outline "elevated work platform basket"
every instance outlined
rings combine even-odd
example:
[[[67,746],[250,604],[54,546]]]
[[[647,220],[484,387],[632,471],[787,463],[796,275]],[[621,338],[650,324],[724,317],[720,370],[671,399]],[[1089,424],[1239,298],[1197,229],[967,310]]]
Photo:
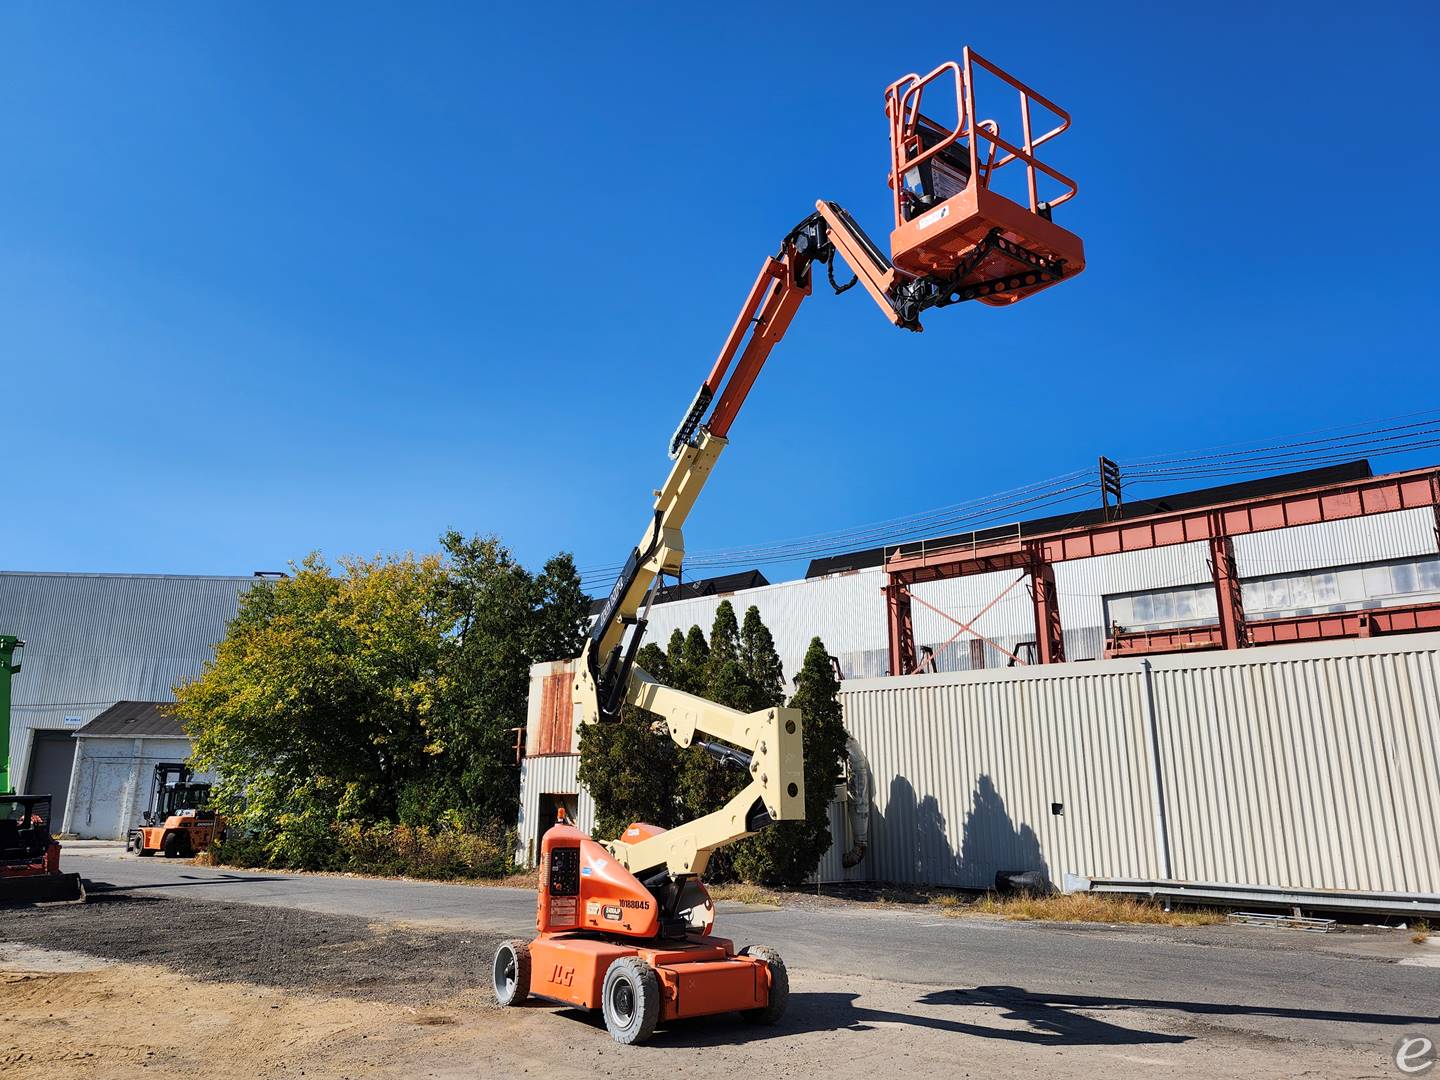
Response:
[[[895,226],[891,236],[892,263],[905,274],[940,278],[950,291],[950,302],[972,299],[1003,307],[1080,272],[1085,264],[1081,238],[1053,222],[1053,210],[1076,195],[1076,182],[1039,158],[1036,150],[1068,129],[1071,117],[1061,108],[967,48],[959,62],[947,62],[925,76],[912,73],[896,81],[886,91],[892,159],[890,182],[894,197]],[[979,118],[976,108],[976,69],[1019,94],[1019,143],[994,119]],[[996,175],[1010,166],[1023,167],[1023,203],[995,189]],[[1032,129],[1032,104],[1059,119],[1057,124],[1037,136]],[[951,104],[942,91],[954,87],[954,123],[934,119]],[[921,109],[927,90],[940,95],[930,115]]]

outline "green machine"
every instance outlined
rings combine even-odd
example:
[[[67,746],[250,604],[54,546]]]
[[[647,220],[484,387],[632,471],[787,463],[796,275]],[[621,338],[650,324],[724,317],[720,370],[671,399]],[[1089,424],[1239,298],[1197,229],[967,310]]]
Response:
[[[25,643],[16,636],[0,634],[0,905],[85,901],[85,891],[79,874],[61,872],[59,868],[60,846],[51,833],[51,796],[47,794],[17,794],[13,792],[10,771],[11,680],[21,667],[18,655]]]
[[[22,669],[20,655],[23,650],[24,642],[16,636],[0,634],[0,793],[8,794],[12,792],[10,776],[11,678]]]

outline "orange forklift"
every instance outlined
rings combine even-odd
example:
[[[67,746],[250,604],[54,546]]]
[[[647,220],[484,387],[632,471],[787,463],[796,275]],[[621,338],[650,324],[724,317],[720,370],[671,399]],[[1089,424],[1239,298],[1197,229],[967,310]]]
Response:
[[[530,995],[601,1012],[611,1036],[625,1045],[646,1040],[661,1021],[733,1011],[758,1024],[778,1021],[788,999],[788,975],[778,952],[760,946],[737,950],[729,939],[713,936],[714,907],[702,879],[710,854],[777,821],[805,818],[802,718],[794,708],[775,708],[747,714],[659,684],[634,663],[662,578],[679,576],[684,554],[682,527],[728,438],[729,429],[771,350],[785,334],[819,267],[838,294],[859,282],[894,326],[918,332],[924,311],[972,300],[995,306],[1011,305],[1082,271],[1085,259],[1081,239],[1055,222],[1054,211],[1076,194],[1075,182],[1037,157],[1037,150],[1068,129],[1071,118],[1052,102],[966,48],[960,61],[896,80],[886,91],[894,220],[888,259],[840,205],[825,200],[783,238],[778,254],[765,260],[721,353],[669,443],[672,471],[656,496],[641,543],[632,551],[590,631],[571,686],[574,714],[583,723],[616,722],[626,704],[647,711],[678,746],[696,745],[745,774],[749,782],[723,808],[669,830],[635,822],[616,840],[600,844],[565,820],[550,829],[541,843],[536,939],[504,941],[493,956],[493,988],[500,1005],[519,1005]],[[1011,127],[977,111],[976,72],[1018,107]],[[838,254],[855,276],[842,285],[833,276]],[[1035,112],[1054,119],[1038,134]]]
[[[209,847],[212,842],[223,835],[224,823],[208,805],[211,789],[208,783],[193,782],[191,769],[183,763],[160,763],[155,766],[148,808],[142,812],[142,825],[128,832],[126,849],[144,858],[162,852],[167,857],[189,857]]]

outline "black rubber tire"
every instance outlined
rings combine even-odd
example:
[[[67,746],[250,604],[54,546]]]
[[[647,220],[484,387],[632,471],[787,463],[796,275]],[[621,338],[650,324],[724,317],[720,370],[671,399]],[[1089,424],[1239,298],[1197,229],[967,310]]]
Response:
[[[162,841],[162,850],[165,858],[178,858],[184,855],[188,846],[185,836],[178,832],[172,832],[165,835]]]
[[[518,1006],[524,1003],[529,994],[531,979],[531,960],[527,942],[518,938],[502,942],[497,948],[492,963],[492,987],[497,1003],[502,1006]]]
[[[140,857],[152,857],[156,852],[152,849],[145,849],[142,841],[141,845],[136,848],[136,854]]]
[[[602,991],[602,1013],[608,1030],[616,1042],[626,1045],[637,1044],[649,1038],[658,1023],[661,1001],[659,982],[654,970],[637,957],[625,957],[612,963],[606,973]]]
[[[758,1024],[772,1025],[778,1021],[784,1013],[788,1004],[789,993],[788,974],[784,961],[775,949],[764,946],[748,946],[740,954],[763,960],[769,969],[771,983],[768,1001],[763,1008],[742,1011],[742,1015],[747,1021]]]

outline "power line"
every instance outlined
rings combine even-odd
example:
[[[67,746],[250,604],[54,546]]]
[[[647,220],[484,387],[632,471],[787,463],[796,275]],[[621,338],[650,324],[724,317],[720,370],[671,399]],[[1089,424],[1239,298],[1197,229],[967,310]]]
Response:
[[[816,558],[872,547],[886,548],[950,533],[977,530],[983,526],[1018,520],[1013,514],[1023,509],[1027,514],[1079,500],[1084,494],[1098,490],[1098,479],[1090,479],[1093,470],[1084,469],[944,507],[857,526],[780,541],[693,553],[685,562],[688,568],[711,570],[742,566],[761,566]],[[1124,488],[1174,481],[1256,475],[1328,465],[1364,457],[1379,457],[1440,447],[1440,417],[1431,409],[1373,422],[1371,426],[1345,425],[1299,433],[1327,437],[1271,439],[1261,445],[1234,443],[1174,455],[1144,459],[1120,466]],[[589,583],[613,583],[621,568],[617,565],[586,569],[580,575]]]

